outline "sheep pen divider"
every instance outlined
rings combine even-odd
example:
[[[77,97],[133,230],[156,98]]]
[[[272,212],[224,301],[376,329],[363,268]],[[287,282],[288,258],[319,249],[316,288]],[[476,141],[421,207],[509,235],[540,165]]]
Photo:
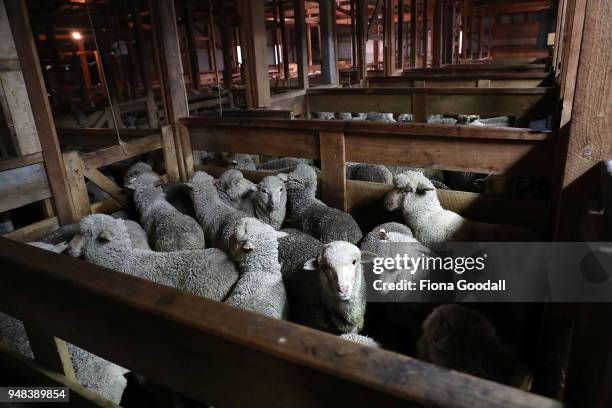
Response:
[[[274,319],[186,293],[142,279],[1,238],[0,259],[6,271],[0,275],[0,308],[15,317],[124,367],[197,400],[219,406],[243,406],[255,402],[262,406],[279,407],[336,406],[340,405],[365,406],[471,407],[476,406],[525,407],[562,407],[559,402],[510,387],[438,367],[406,356],[345,341],[332,335],[288,322]],[[10,354],[0,350],[0,362],[18,363],[34,376],[47,375],[47,384],[69,384],[72,391],[79,391],[79,387],[62,376],[27,365],[23,358],[11,358]],[[85,398],[84,406],[110,406],[102,402]]]
[[[221,152],[290,156],[321,161],[320,189],[323,201],[332,206],[352,213],[365,225],[374,227],[381,218],[375,215],[382,209],[382,199],[391,186],[357,181],[346,180],[345,167],[347,161],[499,174],[515,174],[539,178],[549,178],[554,146],[552,134],[534,132],[524,129],[488,128],[419,124],[394,124],[358,121],[333,121],[298,119],[246,119],[242,120],[204,117],[190,117],[180,119],[181,132],[187,133],[186,140],[191,140],[192,149]],[[527,225],[540,232],[547,231],[546,200],[497,197],[451,190],[438,190],[443,207],[482,221]],[[271,173],[263,171],[243,171],[244,175],[256,180]],[[196,166],[218,176],[224,169],[208,166]]]
[[[367,88],[376,88],[429,87],[444,88],[482,88],[532,88],[546,86],[550,84],[551,74],[544,72],[510,73],[506,72],[499,72],[475,74],[468,72],[441,74],[443,73],[413,73],[405,72],[400,76],[375,76],[367,78]]]

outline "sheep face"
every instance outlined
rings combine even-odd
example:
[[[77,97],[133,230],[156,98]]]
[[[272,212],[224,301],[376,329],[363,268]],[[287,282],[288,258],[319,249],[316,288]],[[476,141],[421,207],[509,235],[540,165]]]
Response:
[[[257,185],[257,202],[261,207],[270,211],[275,209],[282,208],[286,205],[287,199],[287,195],[284,182],[279,177],[273,176],[267,176]]]
[[[421,173],[416,171],[410,171],[394,176],[393,182],[396,187],[388,193],[385,198],[385,206],[387,210],[392,211],[401,207],[408,209],[427,207],[437,203],[439,204],[437,196],[435,192],[435,188],[431,181]]]
[[[125,179],[128,180],[132,179],[132,178],[140,176],[141,174],[148,173],[152,173],[153,171],[152,167],[148,164],[143,162],[137,162],[129,168],[125,175]]]
[[[232,169],[224,172],[215,183],[217,187],[221,190],[233,201],[238,200],[247,194],[255,190],[256,188],[252,182],[244,178],[243,174],[239,170]]]
[[[361,282],[362,276],[362,268],[361,264],[371,262],[375,256],[374,254],[360,250],[355,246],[347,242],[341,241],[335,241],[325,245],[317,259],[312,259],[306,262],[304,266],[304,270],[315,270],[319,271],[319,277],[323,291],[333,298],[342,301],[346,301],[350,300],[356,285]]]
[[[229,251],[234,262],[241,262],[247,254],[254,250],[259,249],[267,250],[270,245],[278,245],[276,241],[289,235],[285,232],[277,231],[267,224],[263,223],[255,218],[243,218],[238,221],[229,237]]]
[[[188,184],[191,188],[193,184],[207,184],[209,185],[214,183],[214,179],[212,176],[205,172],[201,171],[196,171],[198,172],[195,172],[190,181]]]

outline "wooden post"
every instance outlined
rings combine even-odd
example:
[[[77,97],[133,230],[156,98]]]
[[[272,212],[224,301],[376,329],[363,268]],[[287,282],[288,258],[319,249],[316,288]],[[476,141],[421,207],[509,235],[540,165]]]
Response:
[[[306,22],[305,15],[305,7],[304,0],[294,0],[294,21],[296,48],[296,59],[298,67],[298,83],[300,89],[307,89],[309,86],[309,77],[308,79],[309,69],[308,52],[307,50],[308,46],[307,42],[308,38],[306,34],[309,29]]]
[[[368,10],[368,3],[364,0],[357,0],[357,56],[359,68],[359,77],[362,88],[366,86],[367,70],[366,38]]]
[[[160,29],[158,33],[160,39],[162,62],[166,72],[164,83],[166,90],[167,106],[170,117],[166,120],[175,127],[175,142],[178,154],[180,178],[185,181],[188,177],[188,169],[193,167],[193,158],[191,146],[188,140],[182,140],[180,133],[176,131],[176,125],[179,118],[189,116],[189,110],[183,70],[174,3],[169,1],[155,0],[154,15],[155,21],[159,21]]]
[[[421,41],[422,45],[421,54],[422,64],[420,65],[424,68],[427,67],[428,53],[428,45],[429,41],[428,40],[429,36],[428,31],[428,0],[422,0],[423,5],[422,7],[423,11],[422,16],[422,30]]]
[[[346,173],[345,142],[343,133],[333,132],[319,132],[320,157],[321,161],[321,194],[324,201],[331,206],[346,211],[347,206],[346,195]]]
[[[36,129],[41,146],[50,189],[55,203],[55,211],[61,224],[67,224],[76,221],[74,209],[69,199],[70,190],[56,132],[52,113],[47,94],[33,37],[25,0],[5,0],[6,10],[23,74]]]
[[[80,219],[85,216],[91,214],[91,210],[84,175],[84,165],[78,151],[70,151],[63,154],[63,156],[66,168],[67,180],[70,186],[69,197],[75,213],[75,221]]]
[[[151,63],[149,63],[145,47],[146,42],[143,27],[141,13],[138,0],[131,0],[134,27],[136,34],[137,48],[139,56],[141,68],[141,73],[143,80],[143,85],[146,96],[146,103],[148,123],[150,128],[158,128],[158,108],[153,89],[153,67]]]
[[[398,57],[397,55],[398,62],[396,67],[403,71],[404,63],[404,23],[405,25],[404,18],[405,4],[404,0],[398,0],[398,24],[397,31],[398,29],[397,43],[397,47]]]
[[[190,0],[182,0],[183,12],[184,20],[189,64],[190,62],[191,81],[195,89],[200,90],[200,72],[194,26],[193,25],[193,15]]]
[[[385,6],[384,43],[384,71],[386,76],[393,75],[396,66],[395,59],[395,31],[394,8],[394,0],[385,0]]]
[[[484,39],[483,41],[484,33],[484,6],[481,5],[480,8],[479,28],[478,49],[478,58],[482,60],[483,54],[483,45]]]
[[[241,24],[240,30],[242,59],[245,76],[244,80],[245,86],[247,106],[250,109],[270,106],[271,102],[269,76],[268,71],[264,4],[264,0],[237,0],[238,12]]]
[[[418,42],[417,37],[418,15],[417,0],[411,0],[410,9],[410,22],[411,26],[410,39],[410,49],[411,67],[416,69],[417,65],[417,46]]]
[[[234,107],[234,101],[232,93],[234,59],[233,54],[235,49],[235,45],[233,39],[233,26],[229,24],[220,24],[221,43],[223,60],[223,85],[225,90],[229,93],[228,96],[231,109]],[[227,15],[224,9],[223,13],[218,14],[221,18],[225,19]]]
[[[166,172],[167,180],[169,182],[176,182],[180,180],[180,176],[179,172],[175,146],[172,131],[172,126],[166,125],[161,128],[161,132],[162,148]]]
[[[321,40],[321,84],[338,84],[337,67],[337,59],[335,45],[336,17],[336,4],[335,0],[319,0],[319,8]]]
[[[289,62],[289,58],[288,35],[286,27],[284,1],[280,0],[278,5],[279,11],[279,17],[281,36],[281,41],[283,65],[283,73],[285,81],[287,86],[289,86],[290,77]]]
[[[209,0],[209,18],[208,22],[209,32],[209,48],[211,52],[212,58],[212,63],[215,81],[216,84],[219,84],[219,74],[217,58],[217,44],[215,26],[213,10],[213,5],[212,0]]]
[[[432,65],[435,67],[439,67],[442,65],[443,45],[443,24],[444,4],[443,0],[435,0],[434,22],[433,33],[433,61]]]

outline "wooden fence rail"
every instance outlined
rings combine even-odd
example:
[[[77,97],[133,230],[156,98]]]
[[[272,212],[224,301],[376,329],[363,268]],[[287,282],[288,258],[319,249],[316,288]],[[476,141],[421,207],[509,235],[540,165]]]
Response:
[[[485,73],[481,74],[463,73],[455,73],[445,74],[437,73],[433,74],[421,73],[405,73],[401,76],[387,76],[371,77],[367,78],[367,86],[373,88],[398,88],[423,87],[430,88],[434,87],[439,88],[472,88],[476,87],[481,88],[532,88],[546,86],[550,86],[550,82],[551,75],[545,72],[509,73],[501,72],[503,73]]]
[[[359,407],[383,406],[388,407],[423,406],[467,407],[482,406],[517,407],[560,407],[561,403],[516,389],[438,367],[392,352],[371,348],[342,340],[332,335],[284,321],[273,319],[80,261],[0,238],[0,263],[4,266],[0,278],[0,310],[78,346],[197,400],[217,406],[243,406],[296,407],[349,405]]]

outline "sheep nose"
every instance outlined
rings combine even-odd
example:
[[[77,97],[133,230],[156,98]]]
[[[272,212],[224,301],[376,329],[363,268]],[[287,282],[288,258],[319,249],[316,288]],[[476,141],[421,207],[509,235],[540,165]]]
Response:
[[[340,293],[344,294],[348,292],[349,286],[346,284],[341,284],[337,286]]]

